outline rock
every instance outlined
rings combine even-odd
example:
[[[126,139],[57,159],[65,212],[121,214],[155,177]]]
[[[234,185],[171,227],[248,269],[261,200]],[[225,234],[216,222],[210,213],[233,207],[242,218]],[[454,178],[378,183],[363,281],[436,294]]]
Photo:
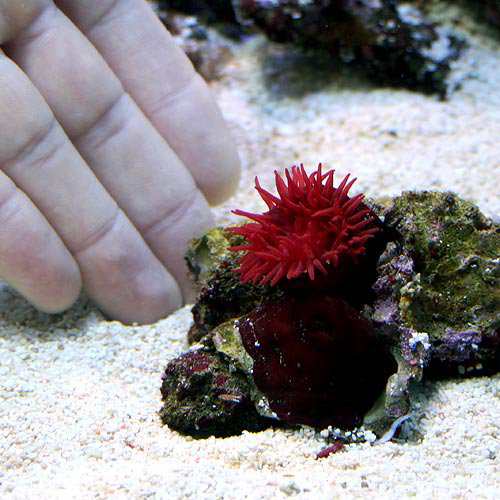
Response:
[[[158,0],[158,3],[163,7],[178,10],[190,14],[198,16],[209,22],[223,21],[230,22],[236,22],[235,14],[231,0]]]
[[[175,42],[186,54],[199,74],[207,81],[217,80],[223,76],[224,67],[231,59],[233,55],[230,45],[225,38],[212,29],[204,26],[194,17],[171,12],[159,11],[158,13],[161,20],[172,35]]]
[[[230,246],[241,244],[244,239],[232,233],[226,228],[216,227],[208,231],[202,236],[192,241],[186,253],[185,259],[195,284],[200,287],[210,280],[222,262],[234,260],[234,253],[229,250]]]
[[[493,373],[500,368],[500,339],[498,309],[500,301],[500,267],[499,263],[500,245],[499,226],[486,218],[477,207],[451,193],[429,192],[408,192],[394,199],[393,205],[385,214],[385,225],[397,234],[397,243],[387,249],[379,266],[379,278],[375,286],[378,297],[372,314],[381,330],[410,331],[414,337],[419,331],[428,336],[430,354],[426,370],[427,376],[457,375],[459,366],[464,366],[468,373]]]
[[[223,228],[213,228],[202,237],[193,241],[188,250],[186,257],[187,264],[200,291],[198,298],[192,310],[194,322],[188,336],[189,343],[196,342],[206,335],[214,328],[232,318],[238,317],[254,308],[270,290],[265,287],[241,283],[239,277],[234,271],[237,266],[236,256],[228,247],[241,243],[241,237],[233,234]]]
[[[373,288],[376,298],[373,305],[367,306],[365,313],[373,320],[377,334],[392,346],[392,351],[398,363],[398,370],[389,380],[384,398],[365,418],[365,425],[379,432],[393,420],[406,414],[411,408],[411,385],[424,377],[431,378],[447,376],[488,374],[496,372],[500,367],[500,345],[498,311],[499,297],[499,263],[500,237],[497,226],[483,216],[476,206],[451,193],[431,192],[407,192],[393,200],[392,206],[385,209],[385,224],[394,241],[388,245],[378,264],[378,278]]]
[[[244,373],[250,385],[250,396],[258,413],[264,418],[277,420],[278,418],[270,406],[269,401],[265,394],[259,390],[255,383],[253,375],[254,369],[254,363],[252,358],[245,348],[243,343],[238,325],[239,320],[234,319],[224,323],[216,328],[206,337],[206,341],[218,352],[223,355],[224,359],[239,370]]]
[[[476,14],[479,19],[485,20],[495,27],[500,27],[500,2],[497,0],[468,0],[468,6],[470,7],[472,14]]]
[[[196,16],[205,23],[216,24],[227,34],[238,38],[252,24],[260,29],[272,40],[278,42],[292,43],[306,49],[325,50],[335,58],[360,67],[379,83],[414,89],[446,96],[453,84],[446,82],[452,64],[459,56],[466,43],[459,36],[429,21],[417,6],[398,0],[330,0],[314,1],[292,0],[219,0],[214,2],[190,0],[164,0],[158,2],[162,8],[173,9]],[[487,13],[492,22],[500,18],[495,0],[484,0],[487,5]],[[203,53],[200,49],[194,59],[201,57]]]
[[[198,345],[167,364],[162,380],[161,392],[164,405],[160,411],[162,422],[175,430],[195,437],[224,436],[239,434],[244,430],[255,431],[265,428],[269,425],[257,412],[250,396],[251,388],[244,375],[236,369],[216,352]]]
[[[153,0],[159,9],[164,12],[166,11],[170,12],[175,11],[195,16],[203,23],[214,27],[224,35],[231,38],[238,39],[242,36],[245,31],[245,27],[241,25],[238,19],[231,0]]]
[[[358,63],[378,82],[438,94],[445,97],[449,90],[447,80],[452,62],[458,58],[465,43],[461,38],[430,22],[417,7],[395,0],[328,0],[324,1],[278,0],[271,2],[264,0],[234,0],[240,15],[254,23],[273,41],[299,44],[304,47],[325,49],[331,54],[347,63]]]
[[[264,288],[240,284],[236,271],[237,261],[227,247],[235,244],[227,231],[215,229],[193,244],[188,260],[202,288],[199,300],[194,309],[197,334],[204,335],[202,343],[170,363],[165,372],[162,389],[165,405],[161,413],[163,420],[173,428],[199,436],[229,434],[263,427],[277,421],[289,425],[307,425],[320,429],[331,426],[347,429],[360,425],[380,436],[412,412],[412,390],[423,378],[491,374],[500,369],[499,302],[499,260],[500,240],[499,225],[489,220],[472,204],[451,193],[431,192],[408,192],[380,205],[368,203],[384,223],[384,248],[377,246],[377,256],[384,250],[379,260],[372,260],[376,270],[371,296],[362,292],[363,300],[353,300],[351,292],[342,295],[342,287],[321,283],[312,287],[297,278],[291,285]]]
[[[500,2],[497,0],[484,0],[483,3],[485,3],[485,13],[487,18],[490,23],[500,28]]]

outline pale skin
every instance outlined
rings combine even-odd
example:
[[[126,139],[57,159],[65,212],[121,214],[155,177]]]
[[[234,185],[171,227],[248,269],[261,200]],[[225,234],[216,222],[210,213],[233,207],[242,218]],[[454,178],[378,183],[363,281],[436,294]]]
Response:
[[[183,258],[187,242],[214,224],[209,206],[225,200],[236,188],[239,177],[239,159],[232,139],[207,86],[161,24],[145,0],[0,0],[0,276],[40,310],[51,313],[63,311],[72,305],[82,290],[110,317],[124,322],[150,323],[164,317],[190,299],[191,290]]]

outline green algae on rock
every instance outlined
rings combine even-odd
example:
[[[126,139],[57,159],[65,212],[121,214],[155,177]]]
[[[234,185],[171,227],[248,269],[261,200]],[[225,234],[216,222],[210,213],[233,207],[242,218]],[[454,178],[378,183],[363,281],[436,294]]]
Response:
[[[476,206],[451,193],[429,192],[408,192],[395,199],[393,205],[385,214],[385,224],[399,234],[399,246],[413,262],[414,271],[406,282],[398,289],[401,325],[411,330],[428,334],[432,346],[428,369],[429,373],[456,374],[458,369],[477,372],[498,370],[499,364],[498,352],[500,345],[499,330],[500,280],[500,236],[499,227],[485,217]]]
[[[244,373],[249,383],[249,396],[252,400],[258,413],[263,417],[276,420],[277,416],[272,410],[266,396],[257,387],[253,379],[254,361],[250,355],[244,347],[239,328],[239,323],[244,317],[237,319],[228,321],[216,327],[206,339],[215,349],[219,353],[234,367]]]
[[[423,377],[430,378],[471,374],[475,375],[495,373],[500,367],[499,353],[500,343],[498,320],[499,290],[499,260],[500,246],[499,229],[472,204],[451,193],[433,192],[405,192],[384,207],[385,226],[393,239],[380,259],[377,270],[378,278],[374,286],[375,302],[367,306],[365,312],[373,321],[377,332],[390,347],[398,365],[397,372],[390,377],[384,396],[365,418],[364,424],[378,434],[393,421],[411,410],[411,390]]]
[[[199,285],[207,282],[223,261],[235,258],[229,247],[242,241],[242,238],[233,234],[225,228],[216,227],[208,231],[201,237],[193,240],[188,248],[185,259],[195,284]]]

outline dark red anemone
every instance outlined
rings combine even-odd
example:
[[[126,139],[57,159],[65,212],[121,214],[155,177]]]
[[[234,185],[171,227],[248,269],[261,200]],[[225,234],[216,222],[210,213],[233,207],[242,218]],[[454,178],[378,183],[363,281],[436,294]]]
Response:
[[[363,417],[383,391],[389,376],[396,371],[395,361],[376,336],[370,321],[362,317],[357,310],[338,297],[330,297],[322,293],[300,298],[289,296],[279,300],[263,303],[238,321],[238,328],[244,347],[253,360],[253,376],[256,385],[266,396],[272,409],[281,420],[293,424],[304,424],[323,429],[329,425],[349,428],[361,424]]]
[[[338,187],[334,187],[334,170],[322,174],[322,164],[309,176],[303,166],[285,169],[285,180],[275,170],[275,179],[278,197],[261,188],[257,177],[255,181],[256,189],[270,210],[260,215],[240,210],[232,212],[255,221],[242,226],[231,229],[233,233],[243,236],[247,244],[232,247],[232,251],[246,251],[240,261],[239,273],[242,283],[266,284],[275,285],[284,278],[293,279],[305,274],[313,281],[318,273],[326,275],[331,268],[336,268],[345,257],[355,260],[366,252],[366,243],[380,230],[376,225],[376,218],[368,207],[363,203],[364,194],[349,197],[348,193],[356,179],[349,180],[350,174],[345,177]]]

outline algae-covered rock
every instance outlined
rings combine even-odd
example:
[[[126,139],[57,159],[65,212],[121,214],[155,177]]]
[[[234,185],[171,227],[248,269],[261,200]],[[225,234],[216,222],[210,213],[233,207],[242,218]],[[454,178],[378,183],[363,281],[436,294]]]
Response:
[[[449,90],[447,80],[452,64],[460,55],[464,42],[460,37],[429,21],[417,6],[398,0],[332,0],[314,1],[292,0],[233,0],[242,16],[249,19],[273,40],[279,42],[291,42],[307,48],[320,48],[348,63],[358,63],[379,82],[435,93],[445,96]]]
[[[260,303],[265,294],[264,287],[241,283],[238,275],[234,272],[235,266],[225,260],[201,289],[199,296],[192,310],[194,323],[189,333],[188,339],[190,343],[197,341],[207,334],[214,328],[226,321],[250,311]]]
[[[373,288],[376,299],[366,312],[372,318],[378,334],[390,346],[398,365],[397,372],[390,377],[384,396],[365,418],[365,425],[378,434],[393,421],[411,411],[411,387],[425,377],[429,378],[446,375],[477,374],[491,373],[499,369],[498,301],[499,297],[498,276],[499,230],[472,204],[451,193],[431,192],[408,192],[396,198],[385,209],[385,226],[394,239],[387,247],[379,262],[377,270],[378,278]]]
[[[312,287],[297,279],[295,286],[266,288],[240,284],[235,257],[227,249],[233,236],[225,230],[215,230],[193,244],[189,258],[202,290],[194,310],[197,333],[204,335],[203,344],[171,362],[165,372],[162,389],[165,405],[161,413],[163,420],[175,429],[195,435],[227,435],[264,427],[277,420],[289,425],[338,426],[346,429],[361,424],[379,436],[408,417],[412,410],[412,389],[425,377],[494,373],[500,368],[499,305],[499,260],[500,240],[499,227],[487,218],[472,204],[451,193],[429,192],[407,192],[382,205],[371,205],[384,222],[385,250],[378,261],[371,296],[364,294],[361,302],[341,295],[342,287]]]
[[[393,205],[385,214],[385,225],[397,234],[397,243],[388,247],[379,266],[379,278],[375,286],[378,295],[373,314],[382,329],[396,331],[401,327],[413,331],[427,334],[430,347],[428,375],[448,375],[462,372],[485,373],[498,370],[500,339],[499,335],[500,273],[499,259],[500,249],[499,227],[485,217],[476,206],[451,193],[429,192],[408,192],[395,199]]]
[[[242,243],[242,238],[223,228],[214,228],[200,238],[193,241],[186,255],[186,260],[195,282],[200,291],[196,302],[192,310],[194,322],[188,336],[189,343],[197,342],[217,326],[232,318],[238,317],[255,307],[266,293],[266,287],[241,283],[239,276],[234,272],[237,267],[237,257],[235,253],[230,251],[229,247]]]
[[[177,431],[197,437],[220,436],[228,436],[238,434],[245,430],[255,431],[269,426],[257,412],[250,396],[251,386],[245,376],[216,352],[207,348],[199,346],[188,351],[172,361],[167,365],[162,380],[161,392],[164,405],[160,411],[160,416],[164,424]]]
[[[238,326],[239,320],[238,319],[228,321],[217,327],[210,333],[210,338],[216,350],[226,356],[240,369],[248,376],[252,376],[253,370],[253,362],[252,358],[244,348]]]
[[[414,89],[446,96],[450,86],[447,80],[453,62],[458,59],[465,44],[461,37],[447,29],[427,19],[417,3],[398,0],[272,0],[160,0],[160,5],[194,15],[211,24],[215,23],[227,34],[238,37],[252,25],[261,30],[273,41],[292,43],[302,48],[315,50],[320,58],[325,54],[346,64],[355,64],[367,72],[374,79],[382,83]],[[494,22],[497,18],[498,8],[494,7],[496,0],[483,0],[487,5],[487,15]]]
[[[268,399],[264,393],[259,390],[254,380],[254,361],[243,345],[243,341],[240,332],[239,323],[244,318],[230,320],[215,328],[210,334],[207,340],[218,353],[222,354],[225,360],[230,364],[245,374],[250,386],[250,396],[258,413],[263,417],[270,419],[278,419],[277,415],[271,408]]]
[[[230,261],[234,259],[234,253],[229,250],[230,246],[241,244],[242,238],[230,232],[227,228],[220,227],[216,227],[206,232],[203,236],[192,241],[186,253],[185,259],[194,281],[196,285],[204,284],[210,279],[217,270],[221,263],[225,261]]]

